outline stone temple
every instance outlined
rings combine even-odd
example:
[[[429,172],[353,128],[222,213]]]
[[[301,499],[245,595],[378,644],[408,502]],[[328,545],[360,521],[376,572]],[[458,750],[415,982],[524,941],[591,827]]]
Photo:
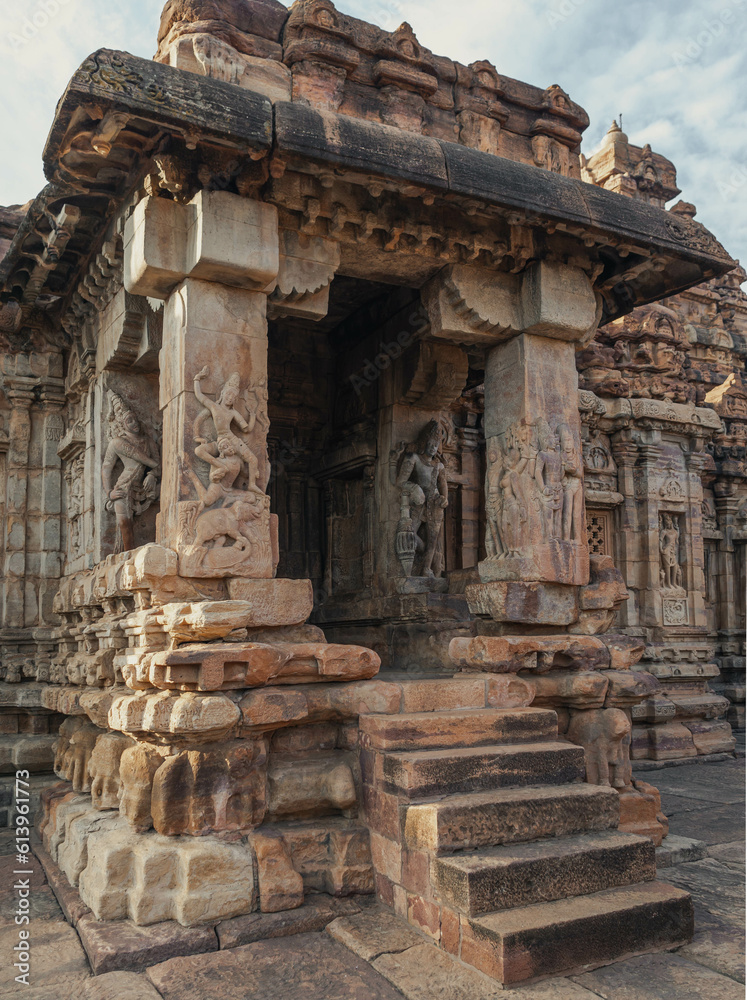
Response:
[[[83,62],[61,97],[43,154],[47,186],[28,206],[0,209],[0,560],[0,751],[6,824],[16,770],[29,770],[47,860],[84,943],[172,935],[177,955],[204,949],[204,928],[262,928],[265,915],[303,913],[306,928],[323,928],[357,898],[376,898],[438,947],[507,986],[681,945],[694,933],[689,894],[656,880],[655,849],[668,833],[656,788],[632,777],[631,763],[731,754],[744,719],[744,604],[747,533],[747,304],[740,267],[680,200],[674,164],[613,126],[593,157],[579,152],[589,117],[557,84],[544,89],[505,77],[487,60],[466,66],[427,51],[407,23],[392,33],[346,15],[324,0],[168,0],[153,62],[104,48]]]

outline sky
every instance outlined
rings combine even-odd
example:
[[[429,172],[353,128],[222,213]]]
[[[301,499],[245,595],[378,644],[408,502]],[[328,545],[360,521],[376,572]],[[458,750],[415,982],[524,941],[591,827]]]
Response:
[[[582,151],[592,154],[615,116],[623,115],[623,127],[633,144],[646,144],[675,162],[682,198],[698,206],[698,220],[714,232],[733,257],[747,263],[747,0],[516,0],[337,0],[338,9],[393,31],[405,20],[411,23],[420,42],[437,53],[467,63],[488,58],[501,74],[544,87],[558,82],[587,111],[591,120]],[[148,58],[154,54],[162,0],[3,0],[0,19],[0,204],[21,204],[34,197],[44,184],[41,155],[57,102],[73,72],[90,53],[101,47],[120,49]]]

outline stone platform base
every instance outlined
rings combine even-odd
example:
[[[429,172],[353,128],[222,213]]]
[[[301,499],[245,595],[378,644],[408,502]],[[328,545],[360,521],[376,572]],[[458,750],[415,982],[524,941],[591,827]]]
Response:
[[[146,927],[139,927],[130,920],[98,921],[36,836],[33,851],[43,869],[50,887],[61,907],[69,924],[76,929],[95,975],[121,971],[139,972],[168,959],[229,949],[264,940],[321,931],[336,919],[357,914],[373,902],[369,897],[337,898],[324,894],[312,894],[300,908],[279,913],[255,913],[194,928],[186,928],[174,921],[166,921]]]

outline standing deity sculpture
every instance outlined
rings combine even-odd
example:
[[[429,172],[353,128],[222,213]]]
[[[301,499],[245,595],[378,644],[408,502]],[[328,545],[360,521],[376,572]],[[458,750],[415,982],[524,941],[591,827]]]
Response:
[[[564,461],[560,451],[560,441],[557,432],[553,430],[545,420],[541,420],[538,425],[539,450],[535,467],[535,479],[538,499],[543,518],[544,538],[549,539],[559,539],[563,537],[562,532],[564,486]]]
[[[438,423],[434,419],[425,426],[416,443],[407,449],[402,460],[395,486],[400,492],[401,516],[397,531],[397,552],[406,574],[410,577],[417,559],[418,577],[439,577],[443,575],[444,563],[441,537],[444,518],[444,510],[448,505],[448,490],[444,465],[438,456],[442,432]]]
[[[102,484],[107,497],[106,509],[115,511],[117,526],[117,539],[114,551],[128,551],[134,548],[134,518],[145,512],[158,498],[161,464],[156,444],[149,435],[142,430],[139,419],[118,394],[112,392],[110,396],[112,411],[113,435],[106,451],[102,468]],[[114,474],[118,461],[124,467],[115,483]]]
[[[563,497],[562,538],[566,541],[578,541],[582,536],[584,500],[583,477],[583,460],[577,448],[571,428],[566,424],[561,424],[558,429],[563,467]]]
[[[682,588],[682,571],[679,560],[680,531],[676,519],[670,514],[664,514],[661,521],[660,534],[661,582],[663,590],[677,590]]]

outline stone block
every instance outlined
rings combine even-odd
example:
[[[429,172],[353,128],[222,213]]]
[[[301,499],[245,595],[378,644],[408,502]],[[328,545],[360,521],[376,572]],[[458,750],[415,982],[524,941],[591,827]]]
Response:
[[[487,677],[487,692],[486,703],[487,707],[503,709],[528,707],[532,705],[536,693],[536,689],[533,679],[525,677],[521,678],[514,675],[495,675]]]
[[[25,769],[32,773],[51,772],[55,758],[55,748],[58,738],[56,734],[36,735],[15,734],[0,736],[0,774],[13,774],[20,769]]]
[[[116,697],[113,702],[109,714],[109,723],[112,728],[125,733],[171,734],[186,738],[193,736],[199,738],[210,737],[217,739],[231,731],[239,721],[241,714],[237,706],[224,695],[187,693],[177,695],[167,691],[150,694],[144,692]]]
[[[564,707],[576,709],[597,709],[603,707],[610,682],[603,672],[575,671],[554,670],[544,675],[538,675],[533,678],[536,686],[535,705],[545,707]]]
[[[412,799],[463,792],[481,791],[499,787],[559,784],[583,780],[585,775],[583,750],[568,743],[548,742],[477,748],[456,748],[449,750],[425,750],[383,754],[381,784],[389,791]]]
[[[175,957],[210,952],[218,950],[217,936],[212,926],[186,928],[173,921],[154,924],[147,927],[139,927],[129,920],[107,921],[97,921],[89,914],[81,917],[77,924],[77,930],[98,982],[110,979],[112,983],[118,982],[113,977],[123,975],[122,969],[130,973],[143,971],[152,965]],[[119,994],[114,994],[111,1000],[121,1000]],[[122,980],[120,986],[126,986],[126,981]]]
[[[127,829],[92,835],[88,841],[88,865],[80,877],[80,897],[91,909],[97,920],[131,920],[140,927],[175,920],[184,927],[205,925],[252,911],[256,904],[252,851],[242,844],[227,844],[212,838],[164,837],[155,833],[139,834]]]
[[[495,581],[490,583],[471,584],[465,589],[470,610],[473,614],[502,622],[512,622],[535,625],[569,626],[578,618],[578,591],[575,587],[549,583],[528,583],[516,581]]]
[[[341,917],[360,912],[360,905],[353,899],[338,899],[324,895],[310,895],[300,908],[273,913],[255,913],[220,922],[216,927],[221,949],[229,949],[267,939],[287,937],[299,934],[322,931],[333,921]]]
[[[184,276],[185,270],[189,214],[187,208],[170,199],[146,198],[139,202],[125,225],[124,284],[127,291],[134,295],[147,296],[158,299],[165,299]]]
[[[268,772],[268,816],[274,819],[280,818],[289,819],[327,814],[351,809],[357,804],[357,793],[350,760],[344,753],[336,753],[318,759],[310,758],[303,760],[271,761]]]
[[[657,868],[668,868],[674,865],[702,860],[709,854],[713,855],[713,850],[709,851],[708,846],[702,841],[691,838],[676,836],[672,834],[668,834],[659,847],[656,848],[656,862]]]
[[[435,859],[433,863],[434,881],[443,901],[469,916],[594,893],[619,886],[630,885],[654,879],[656,874],[653,844],[645,839],[613,831],[593,833],[492,849],[475,854],[458,854]]]
[[[226,581],[229,595],[232,601],[247,603],[250,607],[251,621],[247,621],[244,627],[278,627],[303,624],[313,612],[313,587],[310,580],[291,580],[287,579],[257,580],[238,578],[230,578]]]
[[[213,35],[202,32],[195,32],[175,38],[162,55],[162,61],[186,71],[217,78],[265,96],[272,102],[291,100],[291,72],[289,68],[276,60],[247,55]]]
[[[699,755],[726,752],[731,753],[737,744],[729,722],[701,722],[689,721],[684,723],[685,728],[689,730],[692,735],[693,743]]]
[[[373,715],[361,716],[361,745],[379,750],[397,750],[432,749],[531,741],[536,739],[555,736],[557,732],[556,714],[547,710],[529,708],[510,710],[488,709],[463,712],[437,712],[425,714],[404,714],[395,716]]]
[[[486,707],[486,677],[466,678],[415,680],[408,680],[402,683],[402,702],[401,709],[404,713],[467,709],[478,709]]]
[[[454,796],[440,802],[408,805],[404,818],[404,838],[408,847],[435,853],[527,841],[542,837],[559,836],[593,830],[598,831],[616,828],[619,820],[619,795],[612,789],[580,784],[566,786],[510,789]]]
[[[327,926],[327,934],[369,963],[382,954],[395,954],[421,944],[422,940],[410,927],[390,911],[380,906],[367,908],[356,915],[338,918]]]
[[[276,206],[223,191],[209,191],[204,189],[199,191],[188,207],[188,219],[185,273],[192,278],[250,289],[263,289],[277,277],[279,265],[278,215]]]
[[[281,835],[277,834],[255,833],[249,838],[256,857],[259,887],[260,910],[264,913],[271,913],[298,908],[304,904],[304,889],[302,876],[294,870],[289,853]]]
[[[639,662],[645,653],[645,642],[639,637],[608,633],[599,636],[600,640],[606,645],[610,652],[610,669],[615,670],[629,670]]]
[[[524,907],[476,918],[463,918],[461,959],[506,985],[512,985],[529,979],[586,969],[591,965],[605,965],[619,956],[653,948],[674,948],[686,943],[693,934],[693,911],[690,896],[660,882],[648,882],[635,887],[623,887],[576,898]]]

